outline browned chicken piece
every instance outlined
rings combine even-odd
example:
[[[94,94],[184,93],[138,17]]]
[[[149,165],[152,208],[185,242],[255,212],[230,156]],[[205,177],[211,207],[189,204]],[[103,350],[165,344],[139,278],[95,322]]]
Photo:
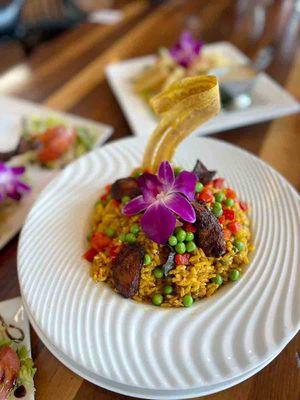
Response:
[[[196,164],[193,170],[193,171],[196,175],[197,176],[199,181],[204,185],[211,181],[216,173],[216,171],[212,170],[213,171],[208,170],[204,164],[199,160],[197,160]]]
[[[207,257],[220,257],[224,254],[226,249],[224,237],[223,230],[218,220],[214,214],[208,209],[204,202],[193,202],[193,206],[196,212],[196,224],[197,230],[195,234],[195,240],[198,247],[201,247]]]
[[[140,280],[141,269],[142,269],[145,252],[142,246],[138,244],[128,244],[124,245],[114,262],[112,267],[113,273],[113,279],[115,286],[120,294],[127,298],[133,296],[137,292]]]
[[[113,199],[120,200],[125,196],[129,196],[131,198],[138,196],[141,192],[136,179],[131,177],[127,177],[129,178],[125,178],[119,179],[112,184],[111,188],[110,193]]]

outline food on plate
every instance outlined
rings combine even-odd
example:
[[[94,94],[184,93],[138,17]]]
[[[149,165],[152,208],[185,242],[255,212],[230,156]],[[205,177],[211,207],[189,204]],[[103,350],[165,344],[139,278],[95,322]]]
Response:
[[[172,167],[170,162],[177,147],[196,127],[216,114],[220,108],[218,85],[215,77],[198,76],[183,79],[153,98],[154,109],[163,115],[157,128],[150,137],[144,153],[142,167],[128,177],[120,179],[107,186],[105,191],[96,204],[92,219],[92,227],[88,236],[89,248],[84,255],[85,259],[91,263],[90,273],[95,282],[106,282],[115,290],[125,297],[163,307],[189,307],[197,300],[211,295],[224,283],[238,280],[245,266],[249,263],[248,255],[252,248],[247,204],[239,199],[234,190],[226,185],[223,178],[215,177],[216,171],[210,170],[198,159],[192,172]]]
[[[25,336],[23,330],[13,325],[6,323],[2,316],[0,316],[0,400],[11,400],[25,397],[29,393],[34,393],[34,383],[33,379],[36,371],[32,360],[27,349],[22,343]]]
[[[5,163],[0,162],[0,205],[6,203],[4,204],[10,203],[13,201],[20,201],[23,195],[30,191],[30,186],[21,179],[25,172],[26,167],[22,166],[11,166]]]
[[[195,76],[201,74],[206,74],[213,69],[232,65],[232,61],[223,54],[218,51],[207,51],[203,46],[203,42],[196,40],[190,32],[184,31],[181,35],[178,42],[171,49],[162,48],[159,52],[156,62],[152,65],[146,68],[134,81],[134,90],[148,102],[153,96],[166,89],[173,83],[180,79],[190,76]]]
[[[14,151],[10,151],[9,154],[5,153],[0,153],[0,159],[4,161],[14,156],[24,154],[25,159],[33,163],[37,163],[46,168],[61,168],[71,161],[92,149],[96,142],[96,136],[91,130],[81,127],[77,127],[71,126],[61,119],[52,117],[46,118],[34,117],[24,121],[23,128],[18,145]]]
[[[211,177],[209,181],[201,174],[197,176],[195,172],[183,171],[178,172],[178,168],[172,168],[168,162],[162,162],[157,175],[139,170],[133,173],[129,180],[135,180],[142,194],[123,192],[124,196],[117,200],[112,195],[112,186],[107,186],[106,190],[95,206],[90,234],[88,236],[89,248],[84,257],[91,263],[90,273],[95,282],[106,282],[115,290],[125,297],[130,297],[137,301],[146,302],[165,307],[187,307],[197,300],[211,295],[227,282],[238,280],[249,260],[249,253],[252,249],[247,204],[239,200],[233,189],[225,185],[224,179]]]

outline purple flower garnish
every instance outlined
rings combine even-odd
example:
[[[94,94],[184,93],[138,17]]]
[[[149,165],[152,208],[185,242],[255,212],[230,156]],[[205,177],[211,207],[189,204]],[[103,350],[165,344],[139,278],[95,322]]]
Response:
[[[179,41],[170,49],[170,53],[177,63],[183,67],[187,68],[191,65],[194,60],[200,53],[200,51],[204,43],[193,38],[192,34],[188,31],[184,31],[181,35]]]
[[[142,195],[136,197],[124,206],[123,211],[124,215],[133,215],[145,211],[141,219],[141,225],[143,230],[148,236],[152,240],[160,244],[166,243],[169,237],[174,230],[176,223],[176,216],[180,217],[185,221],[193,223],[196,218],[195,211],[190,202],[194,199],[195,193],[195,187],[197,179],[195,174],[191,172],[185,171],[180,172],[176,178],[169,161],[165,161],[160,164],[157,176],[150,173],[145,173],[137,179]]]
[[[19,201],[24,193],[30,191],[30,187],[26,184],[20,180],[20,176],[24,174],[25,170],[24,166],[11,167],[4,163],[0,161],[0,202],[1,202],[8,198]]]

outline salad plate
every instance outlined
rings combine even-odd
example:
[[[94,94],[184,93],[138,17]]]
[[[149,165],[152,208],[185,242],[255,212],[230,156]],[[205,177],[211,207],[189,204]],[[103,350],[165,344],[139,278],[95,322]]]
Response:
[[[2,318],[0,322],[0,336],[2,341],[1,345],[4,345],[3,338],[3,324],[12,325],[15,328],[10,328],[9,332],[13,334],[14,337],[18,337],[22,336],[23,340],[17,341],[17,349],[24,346],[28,353],[29,357],[31,353],[30,332],[29,323],[28,318],[23,306],[22,302],[21,297],[17,297],[12,299],[0,302],[0,314]],[[34,400],[34,387],[27,388],[27,391],[24,396],[20,397],[23,400]],[[8,398],[13,400],[17,398],[13,394]]]
[[[231,109],[222,111],[216,118],[207,122],[197,129],[195,133],[201,135],[205,135],[256,123],[276,118],[299,111],[299,104],[290,94],[268,75],[262,72],[257,75],[251,94],[252,102],[250,106],[244,109]],[[136,58],[109,64],[106,69],[106,75],[109,83],[128,121],[133,133],[137,136],[149,136],[157,124],[157,118],[145,100],[134,91],[134,81],[139,74],[148,67],[153,66],[157,59],[155,55],[148,56]],[[243,65],[250,61],[242,52],[229,42],[216,42],[203,47],[203,54],[217,54],[231,61],[234,65]]]
[[[59,173],[62,168],[74,159],[95,147],[104,143],[110,136],[112,132],[112,127],[75,116],[59,112],[25,101],[3,96],[0,99],[0,160],[10,166],[24,166],[25,170],[23,179],[30,188],[29,192],[19,201],[1,204],[0,213],[0,248],[4,247],[7,242],[18,233],[30,208],[43,188]],[[49,151],[36,153],[35,146],[40,137],[51,134],[55,135],[58,127],[62,127],[68,132],[77,136],[70,149],[61,157],[56,160],[48,161],[47,157],[53,158],[46,145],[41,149]]]
[[[300,326],[299,293],[297,289],[299,255],[298,244],[300,233],[299,215],[300,203],[298,194],[275,170],[245,151],[216,140],[190,137],[180,146],[174,160],[175,164],[191,170],[198,157],[210,168],[218,171],[252,208],[251,227],[255,249],[249,265],[238,282],[225,285],[213,296],[197,301],[192,307],[183,309],[161,308],[123,298],[104,283],[95,284],[89,275],[87,262],[82,258],[87,246],[86,237],[94,204],[104,187],[119,178],[129,175],[135,167],[140,166],[144,145],[144,139],[127,139],[102,147],[75,161],[47,186],[30,212],[21,235],[18,254],[18,271],[21,290],[31,321],[51,351],[75,372],[99,385],[118,392],[146,398],[176,398],[176,391],[183,399],[216,392],[244,380],[265,366],[281,351],[297,332]]]

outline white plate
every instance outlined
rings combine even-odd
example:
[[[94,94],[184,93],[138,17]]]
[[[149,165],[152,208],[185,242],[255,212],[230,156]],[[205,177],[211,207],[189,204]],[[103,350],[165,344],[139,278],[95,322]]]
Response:
[[[244,110],[239,110],[222,112],[215,118],[202,125],[195,133],[203,135],[215,133],[221,131],[252,124],[268,120],[299,111],[299,104],[292,96],[270,77],[263,72],[258,76],[252,92],[252,105],[248,108]],[[137,136],[147,136],[154,130],[157,125],[157,119],[145,101],[136,94],[132,87],[132,81],[145,67],[153,64],[156,58],[153,54],[149,56],[132,59],[108,65],[106,72],[107,78],[112,89],[115,94],[133,132]],[[205,52],[219,52],[237,64],[242,64],[247,62],[248,58],[234,46],[228,42],[219,42],[205,46]]]
[[[251,264],[238,283],[227,285],[212,297],[198,302],[189,309],[163,309],[125,299],[114,292],[105,284],[96,285],[90,278],[87,263],[80,258],[86,248],[87,221],[100,188],[117,178],[126,175],[140,163],[144,144],[143,139],[129,139],[120,141],[96,150],[71,165],[47,187],[31,211],[24,227],[19,245],[18,268],[21,289],[32,319],[45,338],[67,358],[84,370],[104,381],[135,388],[136,393],[147,391],[192,391],[194,396],[213,388],[223,387],[224,382],[233,382],[255,370],[276,355],[298,331],[300,323],[299,292],[297,285],[300,278],[298,245],[300,237],[300,204],[298,194],[278,173],[253,156],[228,144],[210,139],[189,138],[180,148],[176,156],[176,163],[190,170],[198,156],[211,168],[217,169],[237,191],[253,207],[252,228],[256,248]]]
[[[21,100],[15,99],[10,97],[0,96],[0,135],[7,135],[7,131],[4,128],[8,126],[21,128],[20,120],[25,116],[30,118],[33,114],[42,117],[52,116],[62,118],[66,123],[76,126],[83,126],[94,131],[97,136],[97,141],[96,146],[103,144],[111,135],[113,130],[110,126],[98,123],[69,114],[58,112],[42,106]],[[30,209],[38,195],[51,179],[61,171],[57,170],[47,170],[37,166],[29,166],[27,168],[26,177],[28,182],[33,190],[23,198],[20,202],[15,204],[4,212],[4,216],[0,224],[0,249],[4,247],[7,242],[19,232]],[[12,158],[11,163],[17,165],[22,163],[22,156]],[[11,134],[15,136],[15,131]],[[7,121],[6,125],[3,121]]]
[[[0,313],[3,318],[7,324],[12,324],[17,327],[23,330],[25,336],[24,341],[19,345],[24,345],[29,351],[30,354],[31,352],[30,333],[29,322],[26,314],[24,310],[22,302],[21,297],[17,297],[12,299],[0,302]],[[34,400],[34,393],[30,393],[28,392],[25,397],[22,398],[22,400]]]

